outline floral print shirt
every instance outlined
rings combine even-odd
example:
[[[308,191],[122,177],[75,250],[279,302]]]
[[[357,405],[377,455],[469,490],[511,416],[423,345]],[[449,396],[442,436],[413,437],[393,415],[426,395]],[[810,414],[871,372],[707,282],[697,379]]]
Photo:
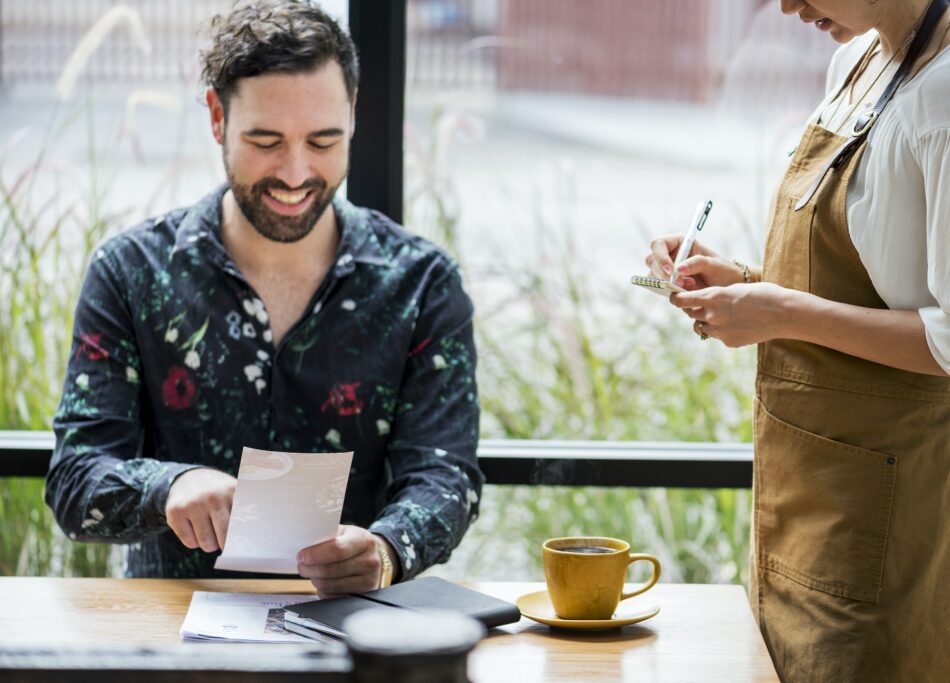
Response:
[[[54,420],[56,444],[46,484],[46,498],[63,530],[74,540],[129,543],[126,574],[133,577],[221,577],[238,575],[212,569],[217,555],[185,548],[166,524],[164,509],[169,487],[177,475],[203,465],[236,475],[243,447],[298,452],[355,451],[341,520],[384,536],[398,553],[403,580],[447,558],[475,516],[483,479],[476,460],[479,413],[470,299],[464,291],[457,265],[436,247],[406,231],[381,214],[335,199],[333,204],[341,236],[337,258],[304,314],[275,348],[264,305],[229,256],[220,238],[220,206],[226,185],[193,206],[148,221],[106,242],[96,253],[86,275],[75,316],[73,344],[62,399]]]

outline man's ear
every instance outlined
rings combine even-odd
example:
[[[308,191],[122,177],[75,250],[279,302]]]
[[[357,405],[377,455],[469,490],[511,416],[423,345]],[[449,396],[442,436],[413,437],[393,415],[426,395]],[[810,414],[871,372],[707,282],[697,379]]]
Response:
[[[210,119],[212,134],[219,145],[224,143],[224,137],[225,121],[223,105],[218,94],[214,88],[208,87],[205,94],[206,102],[209,108]]]
[[[356,119],[355,117],[357,100],[358,90],[355,90],[352,98],[351,109],[351,126],[350,139],[352,140],[356,127]]]

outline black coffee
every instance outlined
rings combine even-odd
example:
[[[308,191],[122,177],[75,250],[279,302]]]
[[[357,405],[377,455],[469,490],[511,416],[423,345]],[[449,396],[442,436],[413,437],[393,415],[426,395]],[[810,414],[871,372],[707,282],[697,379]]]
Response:
[[[598,546],[572,546],[570,547],[562,547],[556,549],[562,552],[567,552],[587,554],[595,554],[610,553],[616,550],[613,548]]]

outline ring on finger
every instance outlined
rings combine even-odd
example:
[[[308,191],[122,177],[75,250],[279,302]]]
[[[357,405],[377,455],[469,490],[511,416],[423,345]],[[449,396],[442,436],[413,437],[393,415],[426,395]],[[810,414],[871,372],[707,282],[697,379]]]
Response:
[[[706,333],[705,326],[707,324],[703,321],[698,321],[697,326],[700,340],[706,340],[710,336]]]

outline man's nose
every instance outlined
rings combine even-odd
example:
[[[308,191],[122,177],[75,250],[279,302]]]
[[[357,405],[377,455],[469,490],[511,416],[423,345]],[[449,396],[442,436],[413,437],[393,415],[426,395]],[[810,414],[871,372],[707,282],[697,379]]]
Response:
[[[291,189],[296,189],[305,183],[311,176],[308,160],[305,154],[291,151],[284,155],[274,175]]]

